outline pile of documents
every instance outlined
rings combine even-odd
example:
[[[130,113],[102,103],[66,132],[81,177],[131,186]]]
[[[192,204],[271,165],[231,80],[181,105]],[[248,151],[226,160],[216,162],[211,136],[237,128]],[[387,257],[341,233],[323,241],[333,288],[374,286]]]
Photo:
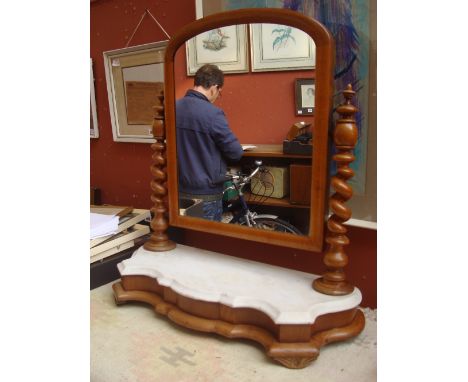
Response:
[[[91,212],[90,215],[90,239],[92,240],[96,238],[108,236],[117,233],[118,226],[119,222],[119,216],[115,215],[108,215],[95,213]]]
[[[104,206],[91,206],[90,217],[90,262],[93,263],[132,247],[136,244],[134,240],[149,233],[150,229],[148,225],[138,224],[144,221],[150,221],[151,215],[149,210],[139,209],[134,209],[130,207]]]

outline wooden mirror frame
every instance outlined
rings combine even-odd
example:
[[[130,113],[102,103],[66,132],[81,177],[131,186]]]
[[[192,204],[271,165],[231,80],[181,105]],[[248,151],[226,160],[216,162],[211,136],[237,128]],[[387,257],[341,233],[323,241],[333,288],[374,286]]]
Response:
[[[215,14],[193,22],[180,29],[170,40],[165,53],[165,123],[167,152],[167,177],[169,212],[169,224],[173,226],[236,238],[317,252],[323,251],[324,235],[328,198],[328,139],[332,107],[334,59],[335,55],[333,38],[327,29],[317,21],[294,11],[269,8],[271,9],[243,9]],[[226,224],[179,215],[179,193],[177,168],[175,101],[175,56],[178,49],[189,39],[201,33],[215,28],[237,24],[252,24],[255,23],[273,23],[287,25],[300,29],[311,36],[316,46],[315,84],[316,88],[314,124],[313,128],[312,173],[309,236],[303,236],[259,230],[234,224]]]

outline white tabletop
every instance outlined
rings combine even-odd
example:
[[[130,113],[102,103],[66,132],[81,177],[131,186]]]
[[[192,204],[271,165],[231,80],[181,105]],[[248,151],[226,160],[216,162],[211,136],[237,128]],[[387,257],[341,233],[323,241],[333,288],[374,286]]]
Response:
[[[362,299],[361,292],[356,287],[351,294],[344,296],[329,296],[316,292],[312,287],[312,281],[320,276],[225,255],[178,244],[175,249],[164,252],[152,252],[140,247],[130,259],[125,260],[118,265],[121,276],[136,275],[148,276],[156,279],[160,285],[168,287],[179,294],[194,299],[210,302],[217,302],[233,308],[252,308],[264,312],[277,324],[313,324],[317,316],[351,309],[359,305]]]

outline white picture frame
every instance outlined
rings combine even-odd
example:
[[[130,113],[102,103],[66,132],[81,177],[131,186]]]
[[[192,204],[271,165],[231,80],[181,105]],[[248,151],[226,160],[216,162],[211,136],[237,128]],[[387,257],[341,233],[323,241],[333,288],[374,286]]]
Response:
[[[90,58],[90,138],[98,138],[99,136],[97,113],[95,94],[94,78],[93,69],[93,62]]]
[[[247,55],[247,29],[246,25],[232,25],[208,31],[194,37],[186,43],[187,75],[194,75],[199,68],[205,64],[215,64],[225,73],[243,73],[249,71]]]
[[[160,101],[155,94],[164,88],[164,57],[167,41],[158,42],[103,52],[110,114],[112,126],[113,140],[119,142],[154,143],[152,128],[153,106],[158,105]],[[144,121],[139,123],[138,118],[129,116],[130,111],[140,107],[135,113],[144,113]],[[129,85],[137,85],[141,86],[142,92],[132,92],[136,97],[130,99]]]
[[[316,51],[314,41],[302,30],[286,26],[274,24],[250,24],[251,63],[253,72],[266,71],[297,70],[311,69],[315,68]]]

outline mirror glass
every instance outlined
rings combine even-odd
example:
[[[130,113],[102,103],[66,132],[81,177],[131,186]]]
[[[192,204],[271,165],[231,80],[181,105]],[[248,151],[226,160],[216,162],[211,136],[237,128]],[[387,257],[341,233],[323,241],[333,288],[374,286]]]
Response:
[[[223,211],[220,224],[237,224],[294,235],[309,235],[310,196],[311,182],[311,145],[310,138],[314,120],[314,113],[298,114],[296,108],[297,102],[313,110],[313,99],[309,95],[313,89],[315,58],[315,45],[312,39],[301,30],[285,25],[264,23],[258,24],[230,26],[201,33],[179,48],[176,54],[175,69],[175,79],[176,99],[181,99],[194,89],[194,75],[197,69],[206,63],[214,63],[224,71],[224,84],[218,97],[215,91],[213,104],[223,111],[230,129],[245,150],[240,160],[229,159],[228,147],[221,146],[213,132],[199,130],[210,126],[195,127],[185,122],[184,142],[177,136],[178,173],[189,173],[194,175],[189,179],[179,179],[179,214],[195,219],[204,218],[203,203],[211,198],[205,194],[197,198],[198,190],[181,193],[180,189],[186,189],[206,171],[206,176],[223,176],[227,172],[235,177],[223,183],[224,195],[217,192],[218,198],[222,198]],[[244,62],[242,54],[250,51],[250,65],[242,67],[226,62],[231,56],[234,63]],[[205,118],[203,110],[190,110],[198,121]],[[184,124],[179,117],[185,111],[176,109],[176,127]],[[221,152],[221,166],[217,156],[206,153],[214,149]],[[215,163],[193,164],[197,161],[208,162],[207,157],[216,158]],[[193,134],[198,135],[206,134],[205,141],[193,138]],[[243,176],[249,176],[256,168],[260,168],[253,177],[242,180]],[[198,175],[194,174],[194,168],[199,168]],[[203,96],[203,102],[211,102]],[[307,81],[305,85],[297,80]]]
[[[135,46],[104,52],[104,61],[112,129],[114,141],[121,142],[134,142],[147,143],[154,142],[152,131],[153,111],[153,106],[157,106],[158,98],[164,86],[164,53],[167,41]]]
[[[322,251],[323,235],[327,212],[328,139],[333,89],[333,40],[329,32],[318,22],[297,12],[281,9],[266,9],[255,10],[243,9],[215,14],[196,21],[179,30],[168,43],[165,59],[165,113],[169,215],[169,224],[178,227],[242,239],[312,251]],[[196,192],[187,193],[178,177],[185,167],[188,180],[197,169],[204,166],[217,169],[216,192],[218,201],[224,188],[225,208],[239,211],[233,202],[241,201],[241,214],[226,213],[219,221],[211,221],[203,218],[200,200],[207,199],[205,194],[199,199]],[[215,126],[225,117],[232,133],[240,143],[221,159],[204,160],[196,167],[186,152],[198,150],[208,154],[226,148],[220,144],[204,145],[206,141],[190,121],[195,115],[208,116]],[[206,90],[204,104],[199,104],[189,113],[190,119],[185,125],[186,137],[181,136],[175,126],[185,120],[179,115],[176,119],[176,102],[194,89],[194,72],[206,62],[217,65],[224,73],[224,84],[211,84]],[[248,216],[255,216],[258,228],[250,228]],[[224,116],[219,111],[212,115],[203,105],[223,110]],[[231,169],[231,183],[225,183],[225,170]],[[245,183],[240,200],[237,186],[242,179]],[[239,218],[234,225],[231,221],[232,216]],[[243,179],[257,170],[252,178]],[[249,147],[243,151],[240,145]],[[220,54],[224,49],[229,54]],[[248,205],[242,206],[243,199]]]

